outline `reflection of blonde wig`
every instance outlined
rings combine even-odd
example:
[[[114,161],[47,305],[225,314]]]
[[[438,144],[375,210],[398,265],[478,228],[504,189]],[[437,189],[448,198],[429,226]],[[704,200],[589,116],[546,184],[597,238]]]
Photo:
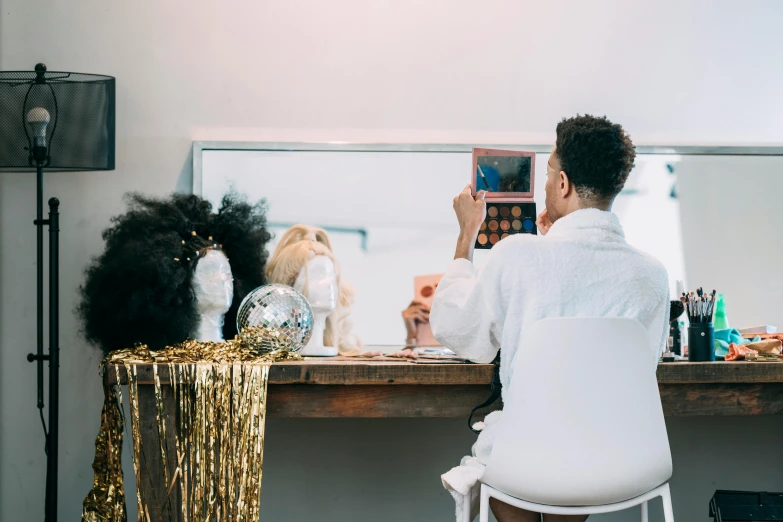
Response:
[[[327,317],[324,334],[324,345],[337,347],[342,355],[352,355],[357,353],[362,344],[351,332],[351,324],[348,319],[353,301],[353,290],[345,283],[341,281],[341,272],[339,262],[335,259],[327,233],[323,230],[305,225],[295,225],[284,233],[266,266],[267,282],[293,286],[301,271],[305,270],[305,292],[309,285],[308,262],[317,255],[324,255],[331,259],[335,266],[338,294],[337,305],[334,311]]]

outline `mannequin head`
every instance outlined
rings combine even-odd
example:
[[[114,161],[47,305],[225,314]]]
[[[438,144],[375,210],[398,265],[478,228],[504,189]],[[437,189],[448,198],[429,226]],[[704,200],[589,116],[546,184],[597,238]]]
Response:
[[[208,249],[200,258],[196,265],[193,277],[193,287],[199,311],[203,313],[218,312],[225,315],[233,301],[233,277],[228,259],[222,251],[215,249]]]
[[[310,259],[305,268],[301,270],[293,286],[297,290],[303,293],[307,298],[313,310],[320,312],[332,312],[337,308],[338,290],[337,274],[335,265],[331,258],[325,255],[317,255]]]
[[[341,279],[341,273],[339,264],[334,256],[328,236],[324,230],[303,225],[295,225],[283,234],[266,267],[266,276],[269,283],[283,284],[297,288],[304,293],[316,313],[329,305],[330,298],[335,304],[327,317],[324,335],[324,345],[337,347],[341,354],[356,353],[361,344],[351,332],[351,325],[348,319],[353,298],[353,292]]]
[[[263,269],[267,256],[265,245],[271,236],[266,228],[266,208],[263,202],[252,205],[232,193],[224,197],[219,208],[214,210],[210,202],[196,195],[176,194],[162,199],[130,194],[127,212],[113,218],[111,224],[103,233],[106,248],[87,268],[78,311],[82,320],[83,332],[87,339],[107,352],[141,343],[155,351],[191,339],[201,339],[203,327],[211,320],[213,329],[209,336],[218,340],[233,338],[236,334],[236,315],[239,304],[249,291],[264,284]]]
[[[192,284],[198,310],[201,315],[197,333],[194,337],[199,341],[205,341],[220,342],[224,341],[222,331],[224,323],[224,316],[229,309],[233,301],[233,277],[228,259],[220,250],[210,248],[200,255],[194,271]]]

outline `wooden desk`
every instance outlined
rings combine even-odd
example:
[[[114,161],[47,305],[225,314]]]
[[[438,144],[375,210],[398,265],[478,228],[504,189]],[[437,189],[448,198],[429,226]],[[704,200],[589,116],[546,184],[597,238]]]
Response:
[[[270,371],[267,413],[271,417],[308,418],[334,418],[467,417],[471,409],[487,398],[493,370],[491,365],[473,364],[417,364],[404,361],[397,361],[348,358],[330,358],[278,363],[273,365]],[[660,363],[657,371],[665,415],[671,416],[720,415],[783,415],[783,363],[753,362],[731,362],[693,363]],[[151,365],[139,365],[139,385],[153,384]],[[160,383],[169,382],[167,365],[159,365]],[[115,371],[109,371],[106,376],[109,383],[114,384]],[[126,377],[121,367],[120,379],[124,384]]]
[[[487,398],[493,373],[492,365],[470,364],[418,364],[404,361],[349,358],[335,358],[276,363],[270,369],[267,409],[267,416],[297,418],[355,418],[454,417],[467,419],[471,409]],[[716,363],[664,363],[659,365],[658,378],[665,414],[672,416],[716,415],[783,415],[783,363],[743,362]],[[137,370],[139,389],[139,412],[142,419],[155,419],[157,412],[153,383],[152,365],[138,365]],[[168,488],[163,481],[162,462],[154,453],[145,462],[151,480],[143,482],[144,498],[165,498]],[[175,433],[176,410],[171,388],[165,385],[162,391],[168,433]],[[156,421],[141,422],[141,437],[145,447],[156,447],[160,444]],[[168,440],[168,469],[176,469],[176,450],[173,441]],[[154,513],[151,522],[182,520],[175,509],[161,517]],[[157,367],[161,385],[170,382],[168,365],[162,364]],[[116,372],[112,368],[105,374],[108,384],[116,384]],[[127,380],[124,367],[118,367],[120,382],[124,384]],[[180,492],[177,487],[173,492],[174,506],[178,505]],[[499,401],[493,407],[500,407]]]

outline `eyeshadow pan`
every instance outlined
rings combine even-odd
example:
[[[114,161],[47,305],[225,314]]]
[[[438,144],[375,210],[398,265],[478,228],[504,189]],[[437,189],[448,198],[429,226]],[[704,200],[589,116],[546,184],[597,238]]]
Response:
[[[492,218],[497,217],[498,213],[498,208],[494,206],[490,206],[487,210],[487,214]]]
[[[493,245],[497,243],[500,239],[498,235],[499,234],[494,233],[492,234],[491,234],[489,239],[491,244]]]
[[[517,219],[515,219],[512,223],[512,228],[517,231],[521,230],[522,226],[522,224],[521,220]],[[482,226],[482,230],[484,229]]]
[[[509,234],[507,233],[503,233],[505,234],[502,234],[500,239],[502,240],[509,236]]]
[[[512,206],[511,212],[514,217],[520,217],[522,212],[520,207],[518,206],[514,206],[513,208]]]
[[[488,226],[491,231],[495,231],[498,230],[499,225],[497,220],[491,220]]]
[[[509,216],[510,211],[509,208],[504,206],[500,208],[500,213],[501,217],[505,218]]]
[[[486,222],[482,222],[480,227],[480,231],[485,231],[487,227],[487,226]]]
[[[508,231],[510,227],[510,223],[508,220],[504,220],[500,222],[500,228],[504,231]]]
[[[483,234],[479,234],[477,239],[480,244],[483,245],[487,244],[488,240],[488,239],[487,235],[482,233]]]

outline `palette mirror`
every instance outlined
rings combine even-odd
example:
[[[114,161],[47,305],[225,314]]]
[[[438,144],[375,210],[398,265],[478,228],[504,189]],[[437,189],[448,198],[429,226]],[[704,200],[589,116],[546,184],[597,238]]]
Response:
[[[515,155],[508,155],[510,151],[476,148],[473,153],[476,164],[475,180],[473,186],[474,193],[479,190],[487,191],[490,198],[498,192],[508,196],[520,194],[532,197],[533,191],[531,185],[535,153],[520,152]]]

